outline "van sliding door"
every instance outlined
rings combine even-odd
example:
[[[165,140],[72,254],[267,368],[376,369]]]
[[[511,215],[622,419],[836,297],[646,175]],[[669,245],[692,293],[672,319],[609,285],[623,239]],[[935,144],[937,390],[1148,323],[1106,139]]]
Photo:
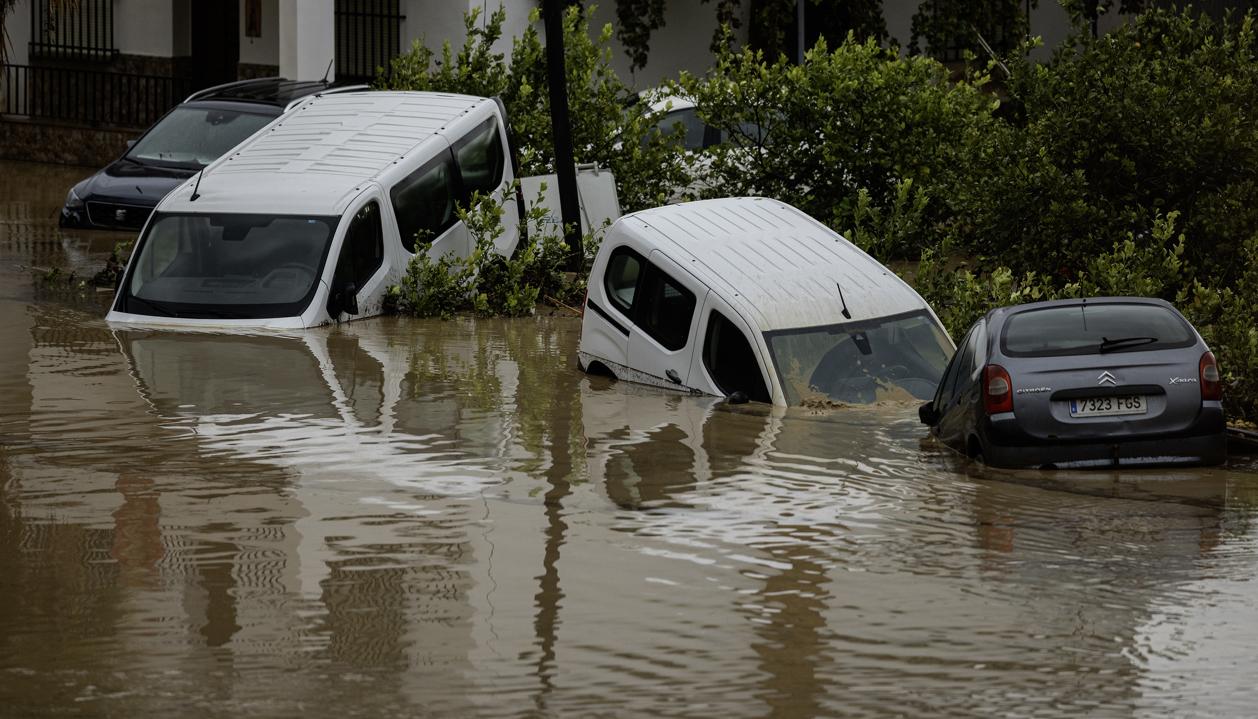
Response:
[[[447,146],[409,175],[395,184],[389,191],[402,247],[411,254],[425,252],[436,261],[447,254],[463,260],[468,257],[471,251],[467,227],[457,218],[456,205],[459,200],[458,178],[453,153]]]
[[[645,274],[639,284],[633,312],[634,321],[628,341],[629,366],[650,376],[654,382],[666,387],[687,388],[693,356],[697,344],[695,338],[700,309],[709,291],[684,269],[656,250],[649,255]]]

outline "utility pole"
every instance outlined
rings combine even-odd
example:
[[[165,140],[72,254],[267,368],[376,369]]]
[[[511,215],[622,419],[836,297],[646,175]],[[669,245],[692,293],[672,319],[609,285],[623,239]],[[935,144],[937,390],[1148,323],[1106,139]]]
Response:
[[[568,271],[579,272],[583,269],[584,259],[580,223],[579,204],[572,144],[566,81],[563,29],[563,15],[566,3],[561,0],[543,0],[544,27],[546,35],[547,70],[554,151],[564,237],[570,249]]]

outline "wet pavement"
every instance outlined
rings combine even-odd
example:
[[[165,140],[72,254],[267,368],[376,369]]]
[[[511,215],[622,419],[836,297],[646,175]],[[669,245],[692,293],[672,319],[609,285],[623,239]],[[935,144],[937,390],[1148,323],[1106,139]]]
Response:
[[[502,321],[373,319],[289,335],[235,335],[111,330],[101,319],[109,294],[35,281],[31,266],[95,271],[118,236],[57,231],[54,212],[83,169],[0,164],[0,716],[730,716],[1252,717],[1258,652],[1258,460],[1236,457],[1226,468],[1111,472],[1002,472],[975,467],[926,440],[913,406],[781,411],[668,394],[584,376],[573,365],[580,322],[564,317]]]

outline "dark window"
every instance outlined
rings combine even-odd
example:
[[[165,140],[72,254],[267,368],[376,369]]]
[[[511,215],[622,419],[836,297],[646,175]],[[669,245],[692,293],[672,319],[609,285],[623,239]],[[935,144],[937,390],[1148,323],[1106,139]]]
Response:
[[[976,324],[967,336],[963,346],[960,350],[962,354],[958,362],[958,371],[953,383],[948,392],[950,402],[962,393],[966,388],[974,373],[975,349],[977,338],[981,332],[981,324]]]
[[[693,293],[653,265],[647,264],[648,270],[641,284],[640,294],[634,304],[634,321],[643,331],[669,350],[679,350],[687,344],[691,322],[696,305],[696,299]]]
[[[332,294],[336,294],[347,282],[353,282],[357,289],[361,289],[381,266],[383,257],[382,231],[379,206],[375,201],[371,201],[361,208],[353,219],[347,231],[340,253],[334,277]]]
[[[623,312],[628,315],[632,307],[644,264],[644,260],[635,252],[625,247],[615,249],[609,261],[605,277],[605,288],[610,303]]]
[[[463,185],[464,198],[469,199],[473,193],[478,191],[483,195],[487,195],[497,188],[502,182],[505,157],[497,123],[494,118],[490,118],[470,134],[454,145],[454,150]]]
[[[453,160],[450,153],[444,152],[393,186],[390,195],[398,225],[399,236],[404,247],[410,252],[416,252],[418,234],[421,242],[428,244],[456,222]]]
[[[968,366],[972,359],[966,352],[979,329],[979,325],[977,322],[969,331],[959,344],[953,357],[946,370],[945,375],[941,383],[936,403],[937,408],[942,411],[956,395],[957,389],[962,377],[968,377]]]
[[[58,2],[54,0],[35,0],[30,4],[31,20],[31,33],[30,52],[32,56],[83,59],[111,59],[120,53],[115,46],[113,0],[77,0],[73,2]]]
[[[658,121],[656,127],[662,133],[668,135],[675,133],[680,133],[683,147],[687,150],[696,151],[715,143],[709,135],[707,126],[699,118],[697,112],[693,107],[669,112]],[[716,136],[719,140],[719,132]]]
[[[1006,355],[1021,357],[1081,355],[1128,351],[1153,350],[1189,347],[1197,341],[1195,335],[1185,320],[1174,310],[1158,305],[1130,303],[1087,303],[1017,312],[1006,321],[1002,336],[1002,348]]]
[[[390,72],[390,60],[398,56],[400,49],[400,28],[406,17],[401,11],[400,0],[336,0],[334,4],[335,24],[334,35],[335,71],[338,81],[351,82],[373,82],[380,71]]]
[[[756,355],[746,335],[720,312],[713,310],[710,314],[703,348],[703,362],[713,380],[722,393],[729,395],[737,391],[743,391],[751,400],[766,403],[771,401]]]

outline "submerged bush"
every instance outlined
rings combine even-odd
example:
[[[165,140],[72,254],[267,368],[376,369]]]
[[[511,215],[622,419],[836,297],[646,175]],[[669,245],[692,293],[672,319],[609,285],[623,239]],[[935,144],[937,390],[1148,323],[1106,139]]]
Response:
[[[504,202],[502,197],[473,195],[470,208],[458,208],[459,219],[466,224],[474,248],[466,260],[449,254],[434,259],[422,250],[426,243],[420,240],[421,250],[412,259],[400,284],[389,289],[389,303],[400,312],[416,316],[449,318],[460,312],[473,312],[482,316],[525,316],[533,314],[539,301],[547,297],[557,303],[569,305],[578,302],[584,289],[584,275],[578,282],[570,281],[562,269],[568,258],[569,248],[556,227],[542,222],[548,213],[538,198],[526,215],[519,243],[511,257],[504,257],[495,250],[495,244],[505,231],[502,221],[505,206],[514,209],[514,202]],[[598,236],[593,232],[583,238],[587,267],[598,247]],[[513,186],[506,191],[506,197],[513,197],[516,190]]]

